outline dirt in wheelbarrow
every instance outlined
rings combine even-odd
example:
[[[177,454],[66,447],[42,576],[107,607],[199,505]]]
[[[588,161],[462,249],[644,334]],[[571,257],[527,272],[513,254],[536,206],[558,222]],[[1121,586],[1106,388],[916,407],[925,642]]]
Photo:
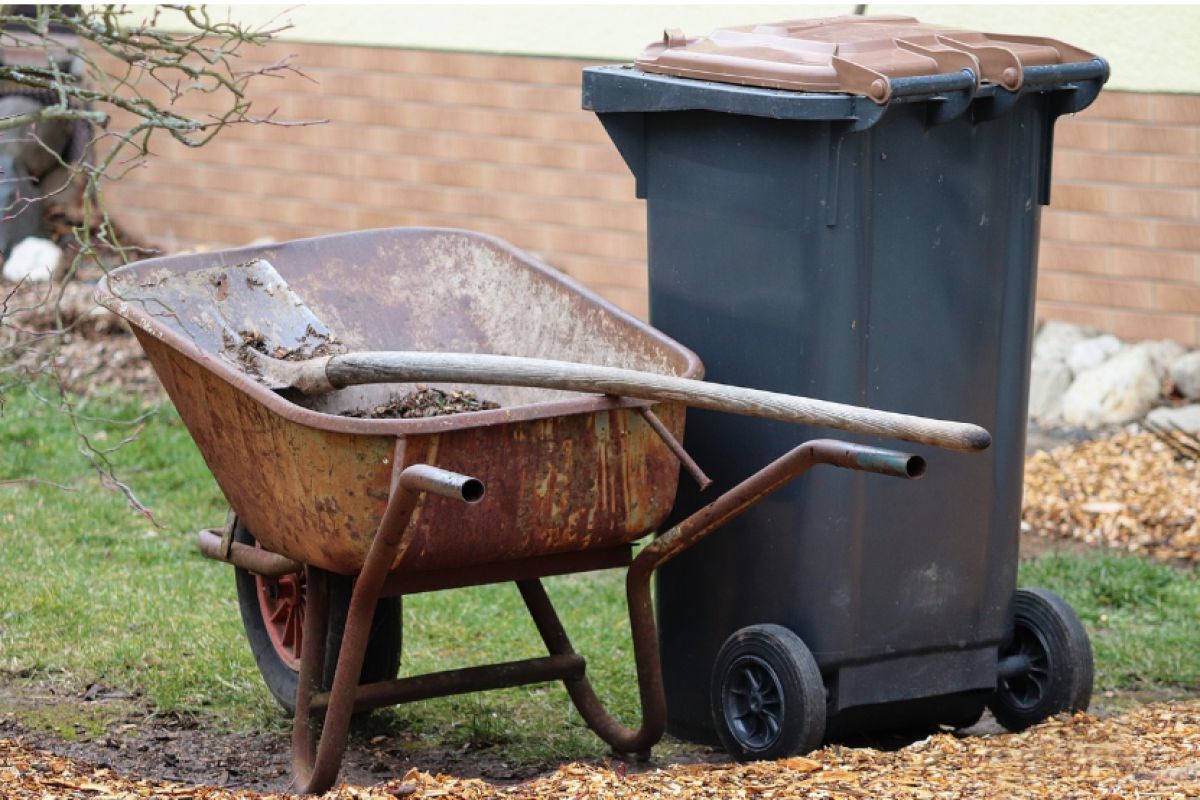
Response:
[[[445,390],[435,387],[418,385],[412,392],[392,394],[385,402],[366,407],[351,408],[338,412],[340,416],[371,419],[401,419],[426,418],[500,408],[497,403],[479,398],[474,392],[467,390]],[[335,338],[331,338],[316,330],[310,325],[300,344],[293,348],[281,346],[271,348],[262,334],[254,330],[239,331],[240,342],[226,332],[224,344],[227,350],[235,351],[238,362],[251,375],[261,375],[254,353],[265,354],[275,359],[298,362],[345,352],[345,347]]]
[[[341,416],[360,418],[390,419],[401,418],[424,418],[500,408],[498,404],[492,401],[479,399],[474,392],[467,390],[455,390],[447,391],[434,387],[418,386],[415,390],[402,395],[394,395],[384,403],[367,408],[356,408],[341,412]]]
[[[278,360],[297,362],[344,353],[346,348],[341,342],[315,329],[310,324],[302,339],[296,346],[291,348],[281,345],[270,349],[263,334],[256,330],[247,329],[239,332],[240,344],[227,331],[224,335],[224,346],[228,349],[240,350],[239,359],[246,367],[255,366],[255,361],[244,351],[252,350]]]

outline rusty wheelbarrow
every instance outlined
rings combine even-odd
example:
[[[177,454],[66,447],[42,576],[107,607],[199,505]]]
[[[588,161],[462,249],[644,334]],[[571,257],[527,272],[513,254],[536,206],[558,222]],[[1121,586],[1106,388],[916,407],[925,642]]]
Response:
[[[343,415],[353,409],[376,407],[412,385],[355,385],[311,395],[264,386],[251,360],[233,355],[248,336],[278,357],[277,343],[308,342],[315,331],[303,314],[284,319],[256,312],[255,293],[282,291],[334,331],[342,350],[499,354],[631,371],[665,380],[701,378],[702,366],[693,353],[556,272],[496,239],[460,230],[392,229],[331,236],[263,247],[153,259],[114,271],[101,286],[100,300],[130,323],[232,509],[224,530],[201,531],[201,552],[236,566],[244,622],[263,676],[278,700],[294,712],[294,767],[300,791],[322,792],[336,781],[353,713],[443,695],[561,680],[586,724],[619,753],[644,755],[663,736],[666,713],[650,587],[653,570],[816,463],[916,479],[926,466],[918,456],[829,440],[811,441],[794,448],[633,554],[632,542],[657,531],[671,510],[681,465],[702,483],[706,479],[680,445],[689,395],[687,379],[663,402],[517,385],[440,384],[447,390],[472,390],[500,407],[426,419],[374,419]],[[400,657],[398,600],[403,594],[515,581],[549,653],[542,657],[395,679]],[[626,588],[643,718],[638,729],[626,728],[602,707],[539,579],[545,576],[627,566]],[[974,426],[907,417],[921,429],[919,440],[963,451],[987,447],[987,434]],[[886,414],[826,404],[831,427],[879,433]],[[272,263],[287,287],[264,286],[257,273],[238,270],[258,258]],[[813,744],[811,728],[795,744]],[[903,425],[896,436],[915,438]]]

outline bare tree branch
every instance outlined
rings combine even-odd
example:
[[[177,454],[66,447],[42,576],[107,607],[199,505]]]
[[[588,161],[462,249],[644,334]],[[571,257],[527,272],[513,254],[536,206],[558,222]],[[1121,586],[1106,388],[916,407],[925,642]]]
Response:
[[[99,476],[102,485],[123,494],[132,508],[155,521],[132,487],[118,479],[109,456],[137,439],[144,416],[128,423],[130,430],[116,445],[99,449],[82,427],[74,398],[80,379],[63,367],[65,351],[99,325],[80,288],[113,267],[151,254],[154,250],[123,233],[106,203],[104,190],[153,158],[152,148],[158,141],[173,141],[190,148],[204,147],[225,129],[237,125],[305,126],[318,121],[278,119],[274,108],[261,115],[252,112],[252,88],[259,79],[306,78],[287,58],[254,56],[289,26],[274,21],[256,28],[213,16],[205,7],[172,5],[132,8],[118,5],[43,6],[23,15],[13,6],[0,6],[0,100],[15,98],[0,115],[0,143],[47,167],[39,172],[6,155],[0,176],[0,243],[5,225],[47,214],[59,230],[55,237],[67,253],[52,284],[0,284],[0,401],[0,411],[13,381],[50,380],[58,385],[58,410],[70,419],[85,463]],[[3,485],[46,483],[32,476],[6,480]],[[58,147],[64,127],[70,128],[70,147]]]

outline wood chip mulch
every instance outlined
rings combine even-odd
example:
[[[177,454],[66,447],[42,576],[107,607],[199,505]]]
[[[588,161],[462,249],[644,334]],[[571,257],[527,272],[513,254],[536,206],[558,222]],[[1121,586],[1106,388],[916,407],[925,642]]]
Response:
[[[558,798],[606,800],[621,798],[894,798],[898,800],[938,800],[954,798],[1193,798],[1200,797],[1200,700],[1183,703],[1150,705],[1103,720],[1082,714],[1053,720],[1021,734],[959,737],[942,733],[893,752],[832,746],[805,757],[749,764],[700,764],[671,766],[642,772],[576,764],[522,784],[500,787],[475,779],[461,779],[411,770],[407,775],[367,789],[343,785],[325,795],[326,800],[393,800],[399,798],[460,800]],[[83,798],[109,800],[156,797],[179,798],[279,800],[289,795],[254,793],[153,781],[127,780],[111,772],[0,740],[0,795],[6,798]]]
[[[1195,460],[1183,458],[1151,433],[1121,432],[1111,437],[1035,453],[1026,459],[1022,526],[1043,537],[1074,539],[1093,545],[1115,548],[1166,561],[1200,564],[1200,467]]]

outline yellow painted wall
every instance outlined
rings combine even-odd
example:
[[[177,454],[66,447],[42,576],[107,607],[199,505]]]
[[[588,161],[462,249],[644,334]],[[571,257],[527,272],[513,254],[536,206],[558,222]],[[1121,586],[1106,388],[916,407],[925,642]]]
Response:
[[[690,35],[703,34],[721,26],[850,13],[854,5],[729,5],[520,6],[516,5],[305,6],[295,7],[236,6],[229,13],[246,22],[263,22],[275,18],[290,20],[295,26],[282,37],[302,41],[629,60],[667,27],[679,27]],[[870,5],[868,14],[907,14],[925,21],[986,31],[1055,37],[1105,56],[1113,67],[1109,89],[1200,93],[1200,6],[1079,5],[1055,6]]]

